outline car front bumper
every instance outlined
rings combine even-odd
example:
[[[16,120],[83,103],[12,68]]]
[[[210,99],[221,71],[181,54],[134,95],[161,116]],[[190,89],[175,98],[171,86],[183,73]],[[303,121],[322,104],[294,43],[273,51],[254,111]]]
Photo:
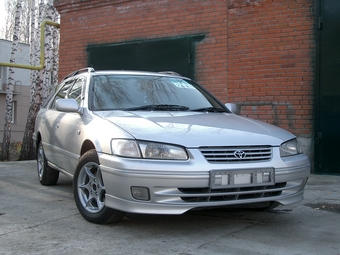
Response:
[[[274,158],[268,162],[240,164],[212,164],[200,159],[198,150],[192,155],[195,160],[181,161],[171,161],[132,159],[127,159],[99,153],[102,174],[106,192],[105,203],[107,207],[126,212],[156,214],[181,214],[194,208],[217,207],[268,202],[277,202],[286,205],[298,202],[303,199],[304,187],[310,174],[310,163],[308,157],[302,154],[288,158],[283,161],[280,157]],[[246,184],[218,187],[211,185],[211,172],[224,171],[241,173],[249,171],[254,170],[267,169],[274,169],[275,177],[272,184]],[[148,200],[136,200],[132,194],[132,187],[141,188],[148,191]]]

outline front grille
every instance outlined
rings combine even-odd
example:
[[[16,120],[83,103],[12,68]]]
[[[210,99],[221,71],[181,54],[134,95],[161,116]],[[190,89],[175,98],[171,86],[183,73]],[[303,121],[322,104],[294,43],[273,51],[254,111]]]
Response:
[[[260,198],[273,197],[281,195],[282,191],[286,186],[286,183],[276,183],[278,184],[267,186],[247,187],[227,188],[221,189],[199,188],[178,188],[179,191],[182,192],[183,196],[181,196],[181,199],[186,202],[208,202],[227,201],[238,200],[253,199]],[[190,196],[191,193],[194,196]]]
[[[207,161],[211,163],[224,163],[245,162],[252,162],[267,161],[271,159],[272,155],[272,150],[271,146],[241,146],[239,147],[200,147],[199,149]]]

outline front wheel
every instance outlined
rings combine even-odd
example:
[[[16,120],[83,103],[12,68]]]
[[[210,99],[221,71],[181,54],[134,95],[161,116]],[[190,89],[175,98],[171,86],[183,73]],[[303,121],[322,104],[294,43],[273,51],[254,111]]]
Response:
[[[120,211],[105,207],[105,188],[102,177],[98,158],[97,154],[95,150],[90,150],[83,155],[80,159],[74,176],[73,183],[73,190],[75,202],[80,213],[84,218],[90,222],[101,224],[119,221],[124,215],[124,213]]]

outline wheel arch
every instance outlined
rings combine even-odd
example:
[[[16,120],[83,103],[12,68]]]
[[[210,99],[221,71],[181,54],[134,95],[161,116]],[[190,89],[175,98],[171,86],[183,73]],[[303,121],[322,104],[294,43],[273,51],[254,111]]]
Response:
[[[40,132],[39,131],[36,135],[34,143],[35,153],[37,153],[40,141],[42,140]]]
[[[80,157],[81,156],[88,151],[92,149],[96,149],[96,148],[93,142],[89,140],[85,140],[82,145],[80,153]]]

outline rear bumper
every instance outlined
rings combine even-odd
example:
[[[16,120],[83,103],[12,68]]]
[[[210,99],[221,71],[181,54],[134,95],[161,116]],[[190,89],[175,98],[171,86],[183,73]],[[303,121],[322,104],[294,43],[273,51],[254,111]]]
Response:
[[[284,205],[295,203],[303,199],[304,188],[310,173],[310,164],[308,158],[304,155],[300,155],[292,158],[287,162],[281,163],[279,168],[275,168],[275,183],[268,185],[258,185],[254,187],[251,185],[243,185],[236,187],[217,189],[211,189],[210,185],[211,171],[222,169],[235,169],[238,171],[247,170],[239,165],[229,165],[221,164],[215,165],[213,170],[211,164],[204,162],[195,162],[191,161],[171,163],[162,161],[151,161],[119,158],[103,154],[99,155],[102,173],[106,191],[105,206],[126,212],[139,213],[162,214],[181,214],[187,211],[195,208],[214,207],[219,207],[231,205],[237,205],[276,201]],[[149,194],[149,199],[145,201],[134,199],[131,193],[131,187],[143,187],[147,189]],[[269,167],[274,162],[269,162],[265,164],[247,164],[250,166],[260,168]]]

